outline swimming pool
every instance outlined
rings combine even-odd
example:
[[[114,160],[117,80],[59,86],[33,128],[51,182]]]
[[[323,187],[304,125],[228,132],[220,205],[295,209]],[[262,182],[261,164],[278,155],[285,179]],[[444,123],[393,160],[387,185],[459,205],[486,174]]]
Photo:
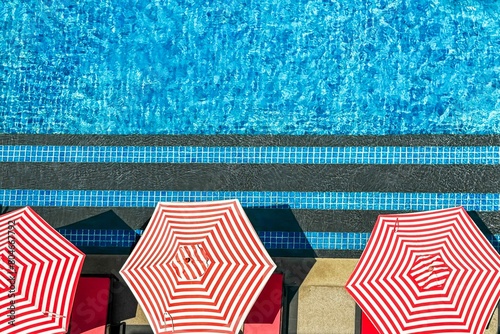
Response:
[[[11,0],[0,3],[0,82],[0,118],[0,133],[53,134],[276,134],[303,135],[470,134],[500,134],[500,32],[499,6],[496,1],[452,0],[410,0],[390,1],[342,0],[338,1],[296,0],[228,1],[220,4],[212,1],[90,0]]]

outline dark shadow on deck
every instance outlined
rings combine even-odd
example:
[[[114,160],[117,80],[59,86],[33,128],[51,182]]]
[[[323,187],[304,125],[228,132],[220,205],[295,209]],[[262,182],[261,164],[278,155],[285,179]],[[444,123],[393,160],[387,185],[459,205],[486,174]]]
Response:
[[[128,231],[134,234],[134,230],[112,210],[107,210],[107,211],[65,226],[57,228],[56,230],[74,231],[95,230],[120,231]],[[133,246],[127,247],[116,246],[111,244],[104,246],[91,245],[87,246],[77,245],[80,250],[87,254],[119,254],[126,255],[130,254]]]

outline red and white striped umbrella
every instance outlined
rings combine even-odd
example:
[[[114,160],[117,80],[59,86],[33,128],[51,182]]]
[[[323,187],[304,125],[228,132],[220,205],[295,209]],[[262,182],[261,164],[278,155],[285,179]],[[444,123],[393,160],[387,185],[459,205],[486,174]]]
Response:
[[[252,306],[276,267],[257,235],[238,200],[190,203],[159,203],[144,233],[120,272],[137,299],[155,333],[234,333],[239,330]]]
[[[380,333],[483,333],[500,296],[500,257],[463,208],[459,207],[448,209],[417,213],[384,215],[379,216],[366,247],[355,269],[346,284],[346,288]]]
[[[0,333],[4,334],[63,333],[67,332],[75,293],[85,255],[41,218],[32,208],[26,207],[0,216]]]

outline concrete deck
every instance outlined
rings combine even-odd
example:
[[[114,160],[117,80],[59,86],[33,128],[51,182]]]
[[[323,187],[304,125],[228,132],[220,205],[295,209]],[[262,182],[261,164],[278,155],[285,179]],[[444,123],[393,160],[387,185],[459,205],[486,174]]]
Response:
[[[346,291],[344,286],[349,276],[356,266],[357,259],[293,258],[274,258],[279,271],[284,273],[287,297],[287,303],[285,332],[292,334],[356,334],[360,333],[359,322],[359,311],[354,301]],[[88,255],[83,270],[83,274],[114,274],[119,280],[115,286],[113,304],[112,321],[117,322],[124,321],[127,325],[127,334],[148,334],[152,333],[145,316],[132,294],[119,275],[119,270],[128,256],[124,255]],[[498,332],[498,309],[496,309],[485,334],[493,334]]]

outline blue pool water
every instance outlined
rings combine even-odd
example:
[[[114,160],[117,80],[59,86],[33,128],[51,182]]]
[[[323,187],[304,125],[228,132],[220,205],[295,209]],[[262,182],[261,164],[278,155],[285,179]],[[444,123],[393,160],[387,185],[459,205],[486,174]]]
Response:
[[[500,5],[495,0],[345,0],[333,1],[315,0],[185,1],[121,0],[5,0],[0,3],[0,133],[143,134],[341,134],[352,135],[375,134],[500,134]]]

